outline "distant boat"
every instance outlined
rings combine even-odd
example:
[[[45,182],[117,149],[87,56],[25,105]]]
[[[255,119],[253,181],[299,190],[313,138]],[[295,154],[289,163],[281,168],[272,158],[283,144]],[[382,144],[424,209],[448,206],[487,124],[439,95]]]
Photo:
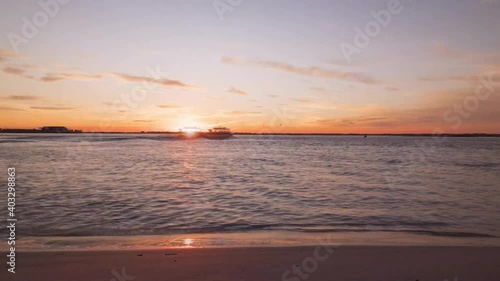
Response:
[[[208,139],[216,140],[227,139],[233,137],[233,133],[231,132],[229,128],[225,127],[215,127],[206,132],[204,132],[199,135],[202,137]]]

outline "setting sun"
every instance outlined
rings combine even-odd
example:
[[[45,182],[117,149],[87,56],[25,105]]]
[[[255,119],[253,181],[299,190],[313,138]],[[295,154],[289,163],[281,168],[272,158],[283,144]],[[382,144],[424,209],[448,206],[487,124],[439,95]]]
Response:
[[[190,247],[193,242],[194,242],[193,239],[187,238],[188,239],[184,239],[183,243],[188,247]]]
[[[189,117],[187,118],[182,119],[175,123],[176,124],[174,129],[179,130],[186,132],[195,132],[207,128],[207,125],[204,124],[196,119],[196,118]]]

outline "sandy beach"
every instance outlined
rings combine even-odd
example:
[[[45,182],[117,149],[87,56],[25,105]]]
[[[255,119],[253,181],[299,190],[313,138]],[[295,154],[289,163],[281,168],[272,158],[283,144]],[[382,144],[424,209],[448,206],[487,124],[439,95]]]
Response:
[[[91,251],[19,252],[15,274],[8,273],[5,269],[0,275],[0,280],[27,281],[95,281],[99,280],[112,281],[213,280],[295,280],[383,280],[387,281],[420,280],[473,280],[492,281],[500,279],[500,247],[464,247],[354,246],[341,247],[304,247],[230,248],[175,248],[158,250],[108,251]]]

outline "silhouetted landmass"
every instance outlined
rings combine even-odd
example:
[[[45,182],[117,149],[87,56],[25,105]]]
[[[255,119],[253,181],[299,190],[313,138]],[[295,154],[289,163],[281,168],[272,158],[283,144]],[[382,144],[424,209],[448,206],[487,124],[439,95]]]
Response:
[[[0,129],[0,133],[82,133],[82,131],[80,130],[72,130],[67,128],[63,126],[45,126],[38,129]]]

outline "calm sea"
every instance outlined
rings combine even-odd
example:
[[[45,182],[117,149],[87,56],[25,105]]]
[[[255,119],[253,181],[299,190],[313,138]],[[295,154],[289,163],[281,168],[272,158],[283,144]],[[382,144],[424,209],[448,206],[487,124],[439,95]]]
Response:
[[[2,182],[7,183],[7,167],[16,167],[18,236],[116,236],[283,231],[300,233],[367,232],[407,233],[445,237],[500,237],[500,138],[455,138],[360,136],[237,136],[232,139],[219,141],[204,140],[178,140],[169,135],[73,134],[65,135],[23,134],[1,134],[0,139]],[[6,199],[6,188],[2,188],[0,195]]]

